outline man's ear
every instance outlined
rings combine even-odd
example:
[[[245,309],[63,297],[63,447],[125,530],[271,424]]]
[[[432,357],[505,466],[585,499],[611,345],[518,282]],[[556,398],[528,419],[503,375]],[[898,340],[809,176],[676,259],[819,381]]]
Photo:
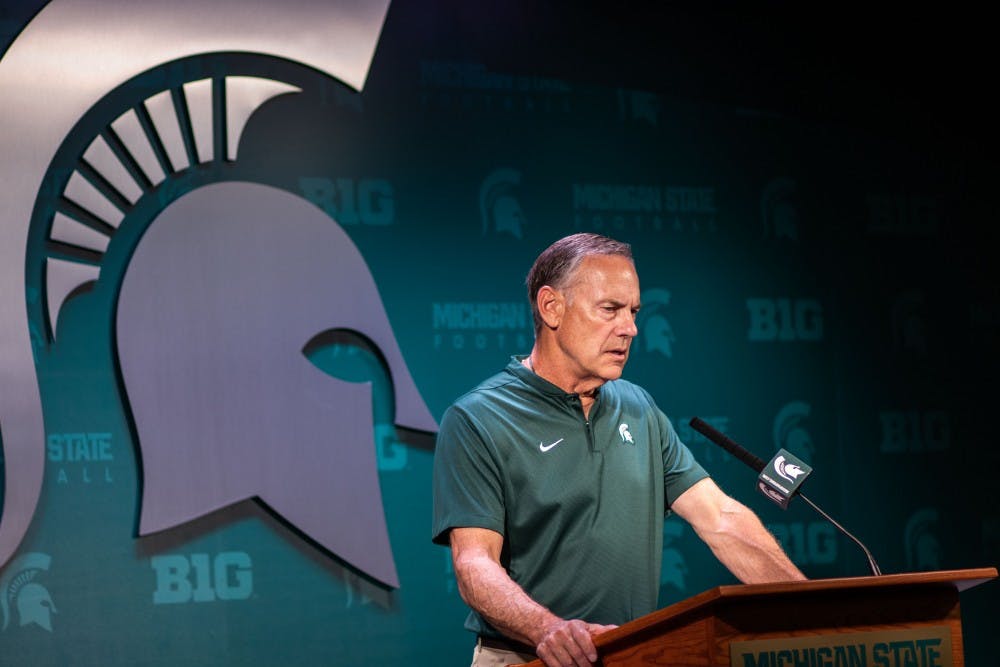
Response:
[[[541,319],[548,328],[553,329],[557,329],[561,323],[565,310],[566,301],[563,293],[547,285],[539,289],[536,298],[536,303]]]

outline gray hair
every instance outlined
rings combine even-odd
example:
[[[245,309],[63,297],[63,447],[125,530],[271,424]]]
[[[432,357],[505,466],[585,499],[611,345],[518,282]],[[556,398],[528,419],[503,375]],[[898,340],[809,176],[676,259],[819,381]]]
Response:
[[[558,290],[563,290],[570,284],[578,267],[585,257],[597,255],[614,255],[633,260],[631,245],[595,233],[579,233],[559,239],[543,251],[535,261],[527,276],[526,282],[529,302],[531,305],[536,336],[542,328],[543,323],[537,305],[537,294],[542,287],[547,285]]]

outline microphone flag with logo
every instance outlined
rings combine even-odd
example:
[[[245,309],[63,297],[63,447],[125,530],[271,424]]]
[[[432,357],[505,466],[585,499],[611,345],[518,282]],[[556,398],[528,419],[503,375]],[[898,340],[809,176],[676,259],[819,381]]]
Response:
[[[801,486],[812,472],[812,467],[786,450],[781,448],[758,475],[757,487],[760,492],[784,509],[787,509],[792,497],[796,494]]]

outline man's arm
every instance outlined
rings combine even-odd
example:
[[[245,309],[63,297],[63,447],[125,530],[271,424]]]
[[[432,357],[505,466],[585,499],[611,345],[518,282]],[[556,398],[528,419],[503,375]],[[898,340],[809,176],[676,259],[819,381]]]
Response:
[[[499,562],[504,537],[495,531],[481,528],[455,528],[450,531],[450,543],[458,587],[463,600],[507,636],[535,647],[537,655],[550,667],[587,667],[598,658],[591,636],[616,627],[589,623],[579,620],[564,620],[530,598],[520,586],[511,579]]]
[[[802,580],[806,578],[787,556],[775,539],[750,509],[727,495],[710,479],[706,478],[693,485],[673,502],[671,509],[691,524],[701,539],[706,542],[718,559],[743,583],[764,583],[781,581]]]

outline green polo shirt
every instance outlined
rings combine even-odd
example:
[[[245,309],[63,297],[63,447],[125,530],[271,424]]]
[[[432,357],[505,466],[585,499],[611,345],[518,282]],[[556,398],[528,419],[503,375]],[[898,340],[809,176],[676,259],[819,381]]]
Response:
[[[563,618],[580,618],[589,622],[620,624],[656,610],[664,517],[671,503],[696,482],[708,476],[677,436],[671,424],[644,389],[622,379],[603,384],[586,420],[577,394],[569,394],[531,372],[515,356],[504,370],[457,400],[442,416],[435,453],[433,491],[433,541],[447,545],[450,528],[479,527],[494,530],[505,537],[500,561],[511,577],[535,600]],[[465,626],[487,636],[499,634],[474,611]]]

